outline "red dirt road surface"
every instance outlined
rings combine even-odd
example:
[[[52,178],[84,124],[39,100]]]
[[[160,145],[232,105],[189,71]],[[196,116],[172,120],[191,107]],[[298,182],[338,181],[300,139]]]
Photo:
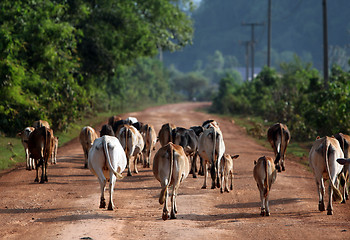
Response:
[[[0,239],[167,239],[328,239],[350,239],[350,202],[343,204],[334,203],[334,215],[328,217],[326,212],[318,212],[318,196],[313,174],[296,161],[291,160],[287,152],[286,171],[278,174],[277,179],[270,192],[270,217],[260,217],[260,196],[252,173],[255,160],[264,155],[273,157],[272,149],[267,149],[257,144],[251,137],[247,136],[244,130],[228,120],[194,110],[209,103],[182,103],[150,108],[143,111],[124,114],[124,118],[131,116],[136,117],[139,121],[153,124],[158,132],[162,124],[169,122],[188,128],[195,125],[200,125],[204,120],[211,119],[217,120],[223,133],[227,153],[241,155],[234,163],[234,190],[229,193],[220,193],[219,189],[201,189],[203,182],[202,175],[195,179],[190,174],[180,187],[177,199],[178,214],[177,219],[162,221],[162,207],[159,203],[160,184],[154,177],[151,169],[139,167],[139,173],[129,177],[123,171],[124,180],[117,181],[114,194],[114,202],[117,208],[113,211],[99,208],[100,190],[97,178],[87,169],[83,168],[83,152],[77,138],[58,150],[58,165],[48,165],[48,182],[44,184],[34,183],[35,171],[26,171],[24,166],[0,175]],[[100,131],[100,125],[95,130]]]

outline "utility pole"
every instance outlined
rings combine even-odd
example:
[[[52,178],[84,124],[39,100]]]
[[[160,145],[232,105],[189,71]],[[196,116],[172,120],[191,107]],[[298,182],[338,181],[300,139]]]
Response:
[[[241,43],[241,44],[245,46],[245,56],[246,72],[246,81],[249,81],[249,51],[250,43],[252,42],[248,41],[239,42]]]
[[[271,0],[268,0],[268,41],[267,52],[268,50],[267,55],[267,65],[270,69],[271,65],[271,54],[270,56],[271,52]]]
[[[255,45],[254,30],[255,26],[262,26],[265,24],[263,23],[242,23],[242,26],[251,26],[251,61],[252,65],[251,69],[252,81],[254,78],[254,56],[255,54],[254,49]]]
[[[327,0],[323,0],[322,2],[323,8],[323,53],[324,57],[323,62],[324,83],[324,86],[326,90],[328,87],[328,80],[329,76],[328,71],[328,37],[327,18]]]

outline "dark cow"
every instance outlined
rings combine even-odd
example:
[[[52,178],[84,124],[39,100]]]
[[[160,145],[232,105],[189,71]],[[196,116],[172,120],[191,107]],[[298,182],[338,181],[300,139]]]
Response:
[[[342,133],[338,133],[333,136],[337,139],[344,154],[344,158],[349,158],[350,146],[350,136]],[[343,186],[343,199],[342,203],[345,203],[347,199],[348,201],[349,199],[348,188],[349,174],[350,168],[350,164],[348,163],[346,163],[343,168],[343,178],[341,178],[341,183]]]
[[[120,119],[122,120],[119,120],[115,122],[114,123],[112,127],[116,137],[117,135],[118,137],[120,129],[125,125],[131,125],[131,122],[128,120]]]
[[[182,146],[185,152],[185,153],[190,160],[191,164],[191,171],[193,175],[193,178],[197,178],[195,168],[196,163],[195,160],[195,155],[198,151],[198,138],[196,134],[193,129],[188,129],[180,127],[176,127],[178,128],[173,129],[172,134],[173,143]]]
[[[100,132],[100,137],[104,136],[105,135],[111,136],[115,136],[115,134],[111,125],[107,124],[104,124],[101,129]]]
[[[39,167],[42,166],[42,173],[40,183],[43,183],[48,181],[47,174],[47,165],[52,153],[53,147],[54,142],[53,141],[54,138],[53,131],[43,126],[34,130],[29,136],[28,143],[28,148],[30,153],[30,157],[34,159],[35,160],[36,170],[36,175],[35,182],[39,182],[38,173]]]
[[[204,176],[204,168],[203,159],[199,156],[198,152],[198,148],[193,158],[194,169],[196,173],[197,171],[197,164],[196,164],[198,156],[200,159],[200,167],[198,171],[198,174],[202,176]],[[189,128],[192,129],[195,133],[199,140],[200,135],[203,133],[204,128],[201,126],[193,126]],[[192,167],[190,173],[192,173]],[[194,178],[196,177],[194,176],[193,176]]]
[[[285,171],[285,162],[284,164],[286,150],[291,137],[290,133],[286,125],[285,125],[281,123],[276,123],[268,129],[267,136],[268,140],[270,143],[274,151],[275,157],[275,158],[274,162],[279,173],[280,171],[281,173],[281,168],[282,166],[282,171]]]

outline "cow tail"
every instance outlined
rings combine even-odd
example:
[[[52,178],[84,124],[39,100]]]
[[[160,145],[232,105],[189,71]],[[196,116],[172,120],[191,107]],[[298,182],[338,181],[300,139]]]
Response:
[[[324,154],[327,171],[329,179],[330,184],[334,192],[333,196],[335,201],[337,201],[341,202],[343,200],[342,195],[338,188],[336,187],[331,179],[329,165],[329,161],[328,157],[329,149],[331,146],[326,136],[325,140],[324,149]]]
[[[106,141],[104,137],[102,141],[102,142],[105,158],[106,158],[108,167],[110,171],[112,171],[117,178],[118,179],[123,179],[123,178],[122,174],[117,172],[113,167],[111,163],[110,157],[109,155],[108,146]]]
[[[283,138],[283,130],[280,124],[279,126],[279,133],[281,137],[281,142],[279,148],[277,152],[275,161],[273,162],[276,164],[278,163],[281,157],[281,152],[283,140],[284,136]]]
[[[174,155],[174,150],[171,144],[167,145],[169,146],[167,150],[170,157],[170,165],[168,181],[164,187],[161,191],[159,199],[159,203],[162,204],[164,203],[165,199],[165,195],[169,185],[170,185],[172,176],[174,162],[174,158],[175,154]]]
[[[268,196],[269,190],[268,172],[268,159],[267,161],[266,157],[264,157],[265,171],[266,176],[264,180],[264,197],[266,198]]]

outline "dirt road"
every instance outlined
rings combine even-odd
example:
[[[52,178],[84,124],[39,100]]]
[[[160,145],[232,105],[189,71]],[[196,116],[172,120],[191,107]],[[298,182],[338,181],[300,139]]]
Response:
[[[158,202],[160,184],[155,179],[151,170],[139,167],[140,173],[131,177],[126,177],[116,184],[114,198],[117,209],[113,211],[99,209],[100,190],[97,178],[87,169],[83,169],[83,152],[77,139],[58,150],[58,164],[48,166],[48,183],[42,184],[34,183],[35,171],[27,171],[22,167],[1,176],[0,181],[0,239],[165,239],[343,239],[350,239],[350,201],[346,204],[334,204],[334,215],[330,216],[318,211],[318,200],[315,182],[312,173],[307,171],[305,167],[287,157],[286,164],[286,171],[278,175],[270,193],[270,217],[261,217],[259,193],[252,175],[253,161],[264,155],[273,156],[272,150],[260,146],[240,128],[227,120],[193,110],[204,103],[186,103],[151,108],[141,112],[129,113],[122,117],[133,116],[144,122],[153,124],[158,132],[163,123],[171,122],[178,126],[188,127],[201,124],[206,119],[217,119],[223,132],[227,153],[241,155],[235,162],[234,190],[229,193],[220,194],[219,189],[201,189],[203,177],[195,179],[190,175],[181,186],[177,200],[178,210],[177,219],[164,221],[161,219],[162,207]]]

